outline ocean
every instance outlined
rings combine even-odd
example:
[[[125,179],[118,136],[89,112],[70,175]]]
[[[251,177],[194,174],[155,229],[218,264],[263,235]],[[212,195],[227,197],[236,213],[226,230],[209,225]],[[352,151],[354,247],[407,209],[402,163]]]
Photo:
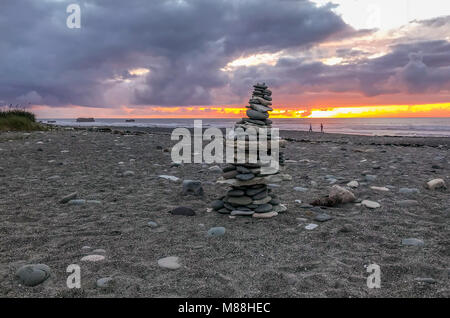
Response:
[[[320,124],[324,124],[324,131],[330,133],[353,134],[359,135],[382,136],[417,136],[450,137],[450,117],[445,118],[344,118],[321,118],[309,119],[305,118],[273,119],[273,126],[282,130],[289,130],[308,131],[311,123],[313,131],[320,131]],[[132,127],[165,127],[169,128],[184,127],[191,128],[194,124],[194,119],[147,119],[135,119],[135,122],[125,122],[125,119],[112,118],[104,119],[98,118],[95,122],[87,123],[77,123],[75,119],[39,119],[43,122],[54,120],[56,125],[69,126],[109,126]],[[231,128],[238,119],[234,118],[225,118],[223,119],[202,119],[202,123],[203,127]]]

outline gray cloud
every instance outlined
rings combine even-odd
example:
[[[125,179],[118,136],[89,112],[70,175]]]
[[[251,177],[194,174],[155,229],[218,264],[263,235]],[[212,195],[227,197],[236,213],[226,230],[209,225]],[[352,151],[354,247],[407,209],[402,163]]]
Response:
[[[345,36],[353,31],[337,16],[331,12],[331,6],[319,8],[307,1],[280,1],[258,0],[241,1],[221,0],[152,1],[138,0],[129,1],[117,0],[99,1],[87,0],[79,1],[82,17],[81,29],[69,29],[65,26],[67,15],[66,6],[74,1],[50,1],[17,0],[0,2],[0,11],[3,17],[0,22],[2,61],[0,68],[0,98],[6,100],[22,99],[27,96],[49,105],[64,105],[71,104],[103,107],[112,102],[106,98],[104,92],[112,89],[116,83],[110,79],[122,80],[130,78],[129,68],[144,67],[151,70],[146,79],[137,87],[130,88],[133,103],[156,105],[196,105],[212,103],[211,90],[226,85],[230,80],[229,75],[219,70],[229,62],[242,55],[263,52],[275,52],[288,48],[313,45],[333,36]]]

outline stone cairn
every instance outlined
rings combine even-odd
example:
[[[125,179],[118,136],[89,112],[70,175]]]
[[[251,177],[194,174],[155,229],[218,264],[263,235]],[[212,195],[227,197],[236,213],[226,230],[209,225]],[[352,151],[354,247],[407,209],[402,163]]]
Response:
[[[268,153],[270,155],[271,147],[271,139],[278,138],[280,148],[285,146],[285,141],[275,136],[271,136],[271,126],[272,122],[269,118],[269,112],[272,111],[272,93],[268,88],[265,83],[259,84],[258,82],[254,87],[252,97],[249,101],[248,109],[246,113],[248,117],[237,122],[231,134],[228,134],[226,138],[227,146],[231,143],[235,149],[245,149],[245,163],[240,163],[235,159],[234,163],[226,165],[223,169],[223,176],[216,182],[230,185],[231,187],[227,194],[212,203],[212,208],[216,211],[222,214],[230,214],[234,216],[251,216],[257,218],[271,218],[288,209],[281,203],[268,184],[293,179],[288,175],[279,174],[280,169],[272,169],[266,165],[258,155],[256,163],[250,162],[249,155],[250,143],[257,143],[259,148],[262,141],[256,139],[260,134],[264,133],[268,141],[263,141],[267,145]],[[283,154],[280,150],[279,155],[279,162],[280,166],[284,165],[284,159]],[[249,138],[249,134],[256,133],[255,139]]]

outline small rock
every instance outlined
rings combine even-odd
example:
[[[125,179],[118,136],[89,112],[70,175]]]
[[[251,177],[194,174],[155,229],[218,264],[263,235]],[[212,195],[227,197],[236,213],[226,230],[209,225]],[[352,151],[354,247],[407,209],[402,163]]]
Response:
[[[436,283],[436,280],[432,278],[415,278],[414,280],[417,282],[421,283],[425,283],[434,284]]]
[[[371,209],[379,208],[381,205],[377,202],[368,200],[364,200],[360,203],[364,206]]]
[[[179,178],[174,176],[166,175],[160,175],[157,177],[161,178],[176,182],[177,180],[178,182]]]
[[[418,201],[414,200],[398,200],[400,201],[396,201],[396,204],[403,207],[409,207],[416,206],[418,205]]]
[[[216,200],[211,203],[211,208],[212,206],[213,210],[217,211],[223,208],[224,206],[224,202],[221,200]]]
[[[317,214],[314,218],[315,221],[321,222],[325,222],[332,219],[332,217],[325,213],[319,213],[321,214]]]
[[[375,181],[377,177],[376,175],[365,175],[365,180],[369,182]]]
[[[94,254],[92,255],[88,255],[81,258],[81,262],[82,261],[96,262],[101,261],[105,259],[105,256],[101,255]]]
[[[78,194],[77,192],[73,192],[73,193],[67,195],[60,199],[59,203],[63,204],[67,203],[72,200],[76,199],[76,198]]]
[[[102,249],[96,249],[92,251],[92,253],[97,254],[106,254],[106,250]]]
[[[318,225],[316,224],[311,223],[311,224],[306,225],[305,228],[307,230],[312,230],[318,227]]]
[[[178,207],[174,209],[169,212],[173,215],[193,216],[195,215],[195,211],[190,208],[186,207]]]
[[[197,180],[184,180],[183,183],[183,189],[182,191],[184,195],[192,194],[193,195],[197,196],[201,196],[205,193],[204,192],[201,181]]]
[[[252,216],[252,217],[257,218],[271,218],[276,216],[279,214],[276,212],[267,212],[265,213],[254,213]]]
[[[295,200],[295,203],[300,204],[302,204],[302,201],[300,200]]]
[[[82,205],[86,204],[86,200],[82,199],[74,199],[76,200],[72,200],[68,201],[68,204],[71,205]]]
[[[400,188],[399,191],[399,193],[404,194],[416,194],[420,193],[419,189],[415,188]]]
[[[383,187],[371,186],[370,188],[373,190],[377,191],[381,191],[385,192],[390,191],[387,187]]]
[[[308,188],[300,187],[294,187],[294,189],[293,187],[294,191],[303,192],[307,192],[308,190]]]
[[[154,228],[158,227],[158,224],[157,223],[153,221],[149,221],[147,224],[149,227]]]
[[[114,283],[114,279],[110,277],[104,277],[106,278],[101,278],[96,281],[96,286],[99,288],[105,289],[107,288],[111,288]]]
[[[213,237],[220,236],[224,235],[226,230],[225,229],[224,227],[213,227],[208,230],[207,235],[209,237]]]
[[[122,176],[124,177],[128,177],[136,175],[135,174],[135,172],[130,170],[126,170],[128,171],[123,172]]]
[[[179,257],[171,256],[169,257],[163,258],[158,260],[158,264],[160,267],[168,269],[175,270],[181,267],[181,266],[179,263]]]
[[[424,241],[416,238],[407,238],[402,240],[402,245],[411,246],[422,246],[424,245]]]

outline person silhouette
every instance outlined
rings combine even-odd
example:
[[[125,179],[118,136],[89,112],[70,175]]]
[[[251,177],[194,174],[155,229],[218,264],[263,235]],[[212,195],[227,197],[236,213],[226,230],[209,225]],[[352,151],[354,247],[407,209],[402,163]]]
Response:
[[[321,133],[325,132],[324,131],[323,127],[324,128],[323,123],[322,122],[320,126],[321,130]]]
[[[309,132],[313,132],[312,128],[312,124],[310,124]]]

